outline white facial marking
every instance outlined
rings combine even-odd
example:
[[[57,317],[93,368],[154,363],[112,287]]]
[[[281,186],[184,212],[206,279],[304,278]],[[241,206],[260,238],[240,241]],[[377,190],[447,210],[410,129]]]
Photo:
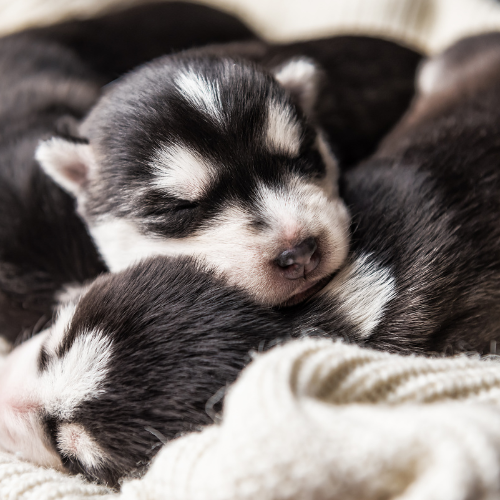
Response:
[[[89,285],[83,285],[80,283],[73,282],[62,286],[55,295],[55,299],[59,305],[64,305],[78,302],[82,295],[85,294],[89,287]]]
[[[49,354],[55,354],[57,348],[63,340],[66,332],[69,327],[76,308],[76,303],[72,302],[71,301],[58,309],[57,314],[57,318],[50,330],[50,334],[44,344],[45,348]]]
[[[57,346],[56,339],[63,340],[61,333],[71,320],[72,308],[67,306],[60,314],[55,329],[48,329],[20,345],[10,353],[0,371],[0,448],[15,453],[21,457],[42,465],[57,467],[62,465],[59,457],[48,441],[41,420],[41,414],[48,414],[62,420],[70,419],[79,404],[96,397],[104,391],[102,384],[106,376],[112,351],[111,341],[98,331],[90,332],[77,337],[67,353],[61,357],[53,356]],[[95,463],[104,456],[93,444],[88,435],[76,432],[76,427],[63,432],[61,440],[69,447],[70,439],[74,444],[78,438],[84,454],[77,457],[85,463]],[[43,372],[38,371],[38,358],[43,344],[51,357]],[[50,338],[53,332],[56,338]]]
[[[95,398],[104,392],[102,385],[108,370],[108,364],[112,354],[112,345],[111,340],[99,331],[93,331],[79,334],[74,341],[69,350],[61,358],[55,357],[51,358],[48,365],[39,377],[37,390],[39,391],[42,404],[51,414],[65,420],[70,418],[78,405],[83,402]]]
[[[80,424],[72,423],[66,423],[59,426],[57,437],[58,448],[62,455],[78,460],[82,463],[84,467],[97,469],[103,465],[106,460],[106,455],[93,438]]]
[[[305,58],[298,58],[291,60],[278,68],[275,74],[275,77],[281,85],[297,98],[298,102],[305,114],[310,114],[312,111],[317,98],[318,72],[316,67],[312,60]]]
[[[311,279],[319,279],[333,272],[341,265],[347,254],[349,239],[349,215],[345,206],[340,199],[330,199],[321,187],[292,176],[280,189],[272,189],[263,185],[259,188],[256,198],[256,209],[267,224],[267,229],[256,230],[252,225],[254,214],[242,205],[228,205],[208,227],[201,229],[191,236],[179,239],[141,234],[138,228],[140,223],[107,216],[89,229],[111,271],[116,272],[140,260],[154,255],[187,256],[202,258],[212,267],[225,274],[229,282],[246,290],[261,303],[277,304],[308,287],[310,282],[280,278],[273,262],[280,252],[310,237],[317,238],[321,254],[321,260]]]
[[[58,468],[62,467],[60,458],[47,441],[38,413],[42,408],[40,395],[36,389],[38,374],[38,366],[37,361],[42,343],[47,337],[50,331],[46,330],[20,345],[11,352],[3,364],[0,371],[0,448],[4,450],[15,454],[21,458],[29,460],[44,466],[49,466]]]
[[[157,149],[153,154],[153,158],[150,164],[153,170],[155,176],[154,183],[155,187],[162,189],[166,191],[173,196],[183,199],[193,201],[201,197],[203,193],[213,178],[215,169],[194,151],[188,147],[177,144],[175,145],[166,145]]]
[[[293,158],[298,156],[300,148],[301,132],[301,128],[294,110],[291,106],[272,101],[268,104],[264,138],[265,144],[272,153],[279,153],[287,155]]]
[[[197,109],[220,125],[224,126],[225,120],[220,93],[219,83],[216,81],[210,81],[202,75],[197,74],[194,70],[190,69],[180,73],[175,78],[175,83],[183,97]]]
[[[333,281],[320,294],[336,298],[339,302],[340,308],[351,322],[358,326],[361,338],[365,339],[369,337],[380,321],[387,303],[396,296],[395,287],[395,280],[389,269],[381,266],[372,260],[370,255],[362,255],[349,265],[345,267]]]
[[[77,196],[81,193],[89,179],[97,169],[95,159],[90,145],[86,144],[77,144],[57,137],[46,141],[41,142],[36,150],[35,157],[42,167],[45,172],[58,184],[69,193]]]

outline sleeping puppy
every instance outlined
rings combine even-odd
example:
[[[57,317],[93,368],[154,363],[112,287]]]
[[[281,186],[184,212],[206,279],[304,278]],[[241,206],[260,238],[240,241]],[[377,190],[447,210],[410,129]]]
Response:
[[[30,30],[0,39],[0,334],[12,341],[39,331],[51,318],[56,296],[66,284],[82,282],[106,270],[81,220],[75,213],[73,199],[45,175],[33,157],[38,141],[53,136],[64,137],[73,136],[75,126],[98,100],[102,86],[123,72],[155,56],[195,45],[253,38],[251,32],[235,18],[210,8],[191,4],[170,3],[139,7],[93,20],[71,22],[49,27]]]
[[[78,210],[111,271],[118,271],[149,255],[184,255],[202,257],[213,267],[226,275],[230,283],[242,287],[260,303],[271,305],[302,300],[309,295],[342,264],[348,249],[348,213],[338,195],[336,162],[320,132],[306,120],[302,111],[289,96],[293,91],[303,105],[313,99],[315,66],[309,61],[293,60],[274,76],[246,60],[213,55],[201,50],[160,58],[124,78],[105,95],[83,123],[81,132],[89,144],[57,138],[45,142],[38,148],[36,157],[46,172],[76,198]]]
[[[371,159],[346,174],[343,195],[353,216],[352,250],[347,265],[323,292],[323,314],[319,303],[309,305],[301,313],[305,324],[318,325],[358,343],[382,349],[404,352],[442,352],[450,354],[459,351],[495,352],[500,336],[500,91],[500,34],[495,33],[465,39],[425,64],[419,76],[419,94],[412,108]]]
[[[158,257],[116,274],[107,274],[100,277],[78,298],[62,307],[53,326],[17,347],[9,356],[0,370],[0,447],[41,465],[61,468],[116,487],[120,478],[141,475],[164,441],[212,422],[225,386],[233,381],[250,358],[249,351],[262,349],[264,345],[289,334],[286,321],[277,312],[257,306],[236,288],[229,286],[191,260]]]
[[[151,255],[190,256],[201,258],[263,305],[295,304],[314,294],[344,262],[349,242],[349,216],[337,191],[338,163],[330,148],[336,137],[327,140],[320,124],[327,123],[330,135],[338,130],[321,110],[325,105],[333,112],[339,97],[347,94],[342,86],[326,83],[317,65],[310,57],[291,57],[284,61],[282,56],[305,51],[306,43],[287,48],[255,43],[210,47],[157,59],[116,82],[84,121],[78,132],[89,144],[56,138],[40,144],[36,157],[48,175],[76,198],[77,208],[110,271],[117,271]],[[332,40],[333,50],[328,51],[328,41],[311,42],[309,54],[324,55],[323,62],[332,62],[331,69],[353,80],[352,66],[348,63],[344,72],[340,69],[341,53],[350,45]],[[399,48],[392,51],[409,60],[403,72],[407,77],[419,58],[413,52]],[[388,47],[374,42],[386,63]],[[374,128],[367,125],[366,136],[373,140]],[[351,44],[358,49],[364,42],[354,38]],[[399,89],[394,91],[399,103],[403,100]],[[388,94],[381,92],[380,103],[386,100]],[[345,113],[347,125],[353,116]],[[371,145],[368,140],[360,149]]]

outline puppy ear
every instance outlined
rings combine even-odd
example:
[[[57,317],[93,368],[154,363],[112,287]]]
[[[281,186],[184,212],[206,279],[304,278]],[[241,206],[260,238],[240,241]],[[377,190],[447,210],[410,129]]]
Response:
[[[57,137],[40,143],[36,151],[35,158],[40,164],[45,173],[50,176],[53,180],[65,190],[77,198],[84,192],[92,173],[96,170],[96,165],[91,146],[88,144],[73,142]]]
[[[320,75],[320,71],[314,61],[305,57],[291,59],[272,70],[277,81],[285,88],[307,116],[312,114],[317,98]]]

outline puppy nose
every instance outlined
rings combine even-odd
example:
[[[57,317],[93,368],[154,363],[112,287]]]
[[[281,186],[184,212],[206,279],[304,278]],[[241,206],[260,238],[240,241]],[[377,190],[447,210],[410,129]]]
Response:
[[[275,261],[278,266],[283,269],[285,277],[288,279],[297,279],[305,276],[305,274],[312,272],[319,264],[320,258],[316,252],[317,248],[317,243],[314,237],[310,237],[301,242],[301,243],[292,249],[286,250],[279,255]]]

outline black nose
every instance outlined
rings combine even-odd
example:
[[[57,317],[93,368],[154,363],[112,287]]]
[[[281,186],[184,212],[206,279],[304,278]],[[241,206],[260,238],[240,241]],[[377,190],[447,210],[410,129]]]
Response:
[[[300,244],[293,248],[282,252],[275,261],[278,266],[283,269],[285,277],[288,279],[297,279],[305,276],[305,274],[312,272],[317,266],[320,260],[316,251],[317,249],[317,243],[314,237],[310,237],[301,242]]]

